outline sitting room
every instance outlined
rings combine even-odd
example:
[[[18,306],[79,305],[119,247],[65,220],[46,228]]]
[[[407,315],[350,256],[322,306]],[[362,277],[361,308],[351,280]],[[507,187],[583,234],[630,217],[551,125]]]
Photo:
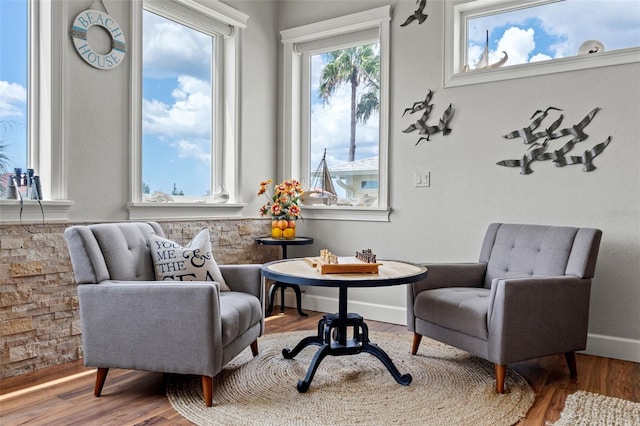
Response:
[[[640,126],[640,3],[636,0],[356,0],[2,0],[0,14],[0,424],[343,425],[511,425],[640,424]]]

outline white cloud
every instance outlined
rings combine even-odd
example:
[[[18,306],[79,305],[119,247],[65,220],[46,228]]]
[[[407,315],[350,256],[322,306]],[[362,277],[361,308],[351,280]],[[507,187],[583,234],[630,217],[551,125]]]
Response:
[[[547,55],[540,53],[538,53],[530,58],[529,62],[536,62],[548,60],[553,59],[553,58]]]
[[[159,136],[179,138],[198,137],[209,137],[211,130],[211,101],[210,86],[207,82],[186,76],[179,76],[178,85],[171,94],[175,101],[171,106],[154,99],[143,99],[143,132],[147,134],[154,134]]]
[[[11,117],[20,118],[24,117],[24,112],[26,105],[27,92],[25,87],[19,84],[6,81],[0,81],[0,117]]]
[[[505,31],[501,39],[499,40],[495,54],[500,53],[499,57],[503,56],[502,51],[507,52],[509,57],[507,64],[512,65],[524,63],[528,62],[529,55],[535,48],[535,43],[534,39],[535,31],[531,28],[524,30],[515,27],[511,27]],[[490,60],[489,63],[492,63],[496,61]]]
[[[190,75],[204,79],[209,78],[211,73],[212,37],[146,11],[144,15],[143,54],[143,65],[146,77],[164,78],[179,75]]]
[[[173,145],[178,149],[178,157],[184,159],[194,159],[203,163],[209,164],[211,159],[210,148],[210,141],[206,140],[195,141],[193,140],[180,140]]]
[[[511,27],[504,32],[502,38],[498,41],[496,50],[489,51],[489,64],[493,64],[505,56],[503,52],[507,52],[508,58],[506,65],[514,65],[529,62],[529,56],[535,48],[535,40],[534,42],[535,31],[531,28],[525,30],[515,27]],[[481,46],[475,45],[469,48],[469,59],[473,69],[483,53],[484,44]]]

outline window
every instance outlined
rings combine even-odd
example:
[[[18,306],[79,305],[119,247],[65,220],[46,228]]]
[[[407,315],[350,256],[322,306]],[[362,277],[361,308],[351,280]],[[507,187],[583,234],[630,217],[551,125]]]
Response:
[[[212,80],[214,68],[216,35],[209,35],[145,10],[143,14],[143,44],[142,163],[143,200],[155,192],[176,197],[210,197],[213,192],[213,131],[220,123],[213,124],[215,87]],[[172,38],[185,48],[177,50],[171,42]]]
[[[14,168],[20,168],[26,172],[27,167],[28,137],[28,105],[27,101],[28,87],[28,59],[29,55],[28,42],[28,3],[24,1],[12,0],[0,2],[0,135],[0,198],[7,198],[9,178],[14,175]],[[27,194],[23,186],[20,191]]]
[[[67,3],[36,0],[6,0],[0,2],[0,146],[0,222],[39,222],[44,220],[38,201],[26,199],[26,187],[21,187],[20,192],[24,199],[21,207],[16,206],[21,202],[16,199],[7,199],[8,177],[15,174],[15,168],[21,168],[23,174],[30,168],[40,179],[40,196],[46,220],[66,220],[72,203],[66,200],[66,185],[64,179],[64,159],[62,146],[63,99],[61,95],[64,73],[62,55],[50,55],[54,51],[62,51],[62,43],[67,41],[64,35],[66,28],[51,23],[61,21],[67,10]]]
[[[449,86],[575,70],[640,61],[640,8],[636,0],[533,0],[518,2],[511,2],[492,0],[457,0],[446,3],[445,62],[445,85]]]
[[[302,182],[308,198],[304,201],[302,209],[305,218],[389,221],[387,172],[388,134],[388,83],[390,6],[367,11],[282,31],[281,35],[285,53],[284,147],[281,166],[282,178],[298,178]]]
[[[238,81],[237,53],[239,48],[238,30],[246,26],[247,16],[219,2],[198,3],[187,0],[168,2],[156,0],[145,0],[142,5],[135,1],[133,14],[141,24],[142,31],[134,29],[131,34],[142,55],[135,59],[132,79],[139,87],[131,94],[135,121],[132,125],[132,201],[129,206],[130,218],[209,217],[218,213],[239,215],[242,205],[234,203],[237,163],[237,132],[236,128]],[[230,197],[230,203],[217,204],[216,191],[226,191]]]

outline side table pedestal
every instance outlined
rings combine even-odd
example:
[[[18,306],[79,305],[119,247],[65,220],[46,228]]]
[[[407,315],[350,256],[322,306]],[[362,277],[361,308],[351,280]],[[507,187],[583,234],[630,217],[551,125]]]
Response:
[[[270,316],[273,310],[275,295],[279,288],[281,296],[280,301],[280,310],[283,314],[285,305],[285,292],[286,288],[292,288],[296,295],[296,305],[299,316],[309,316],[301,310],[301,291],[299,285],[280,282],[276,281],[270,287],[267,306],[265,312],[265,316]],[[277,245],[282,247],[282,259],[287,259],[287,247],[291,245],[307,245],[313,243],[313,239],[309,237],[298,237],[291,239],[276,239],[272,237],[262,237],[256,239],[257,244],[262,245]]]

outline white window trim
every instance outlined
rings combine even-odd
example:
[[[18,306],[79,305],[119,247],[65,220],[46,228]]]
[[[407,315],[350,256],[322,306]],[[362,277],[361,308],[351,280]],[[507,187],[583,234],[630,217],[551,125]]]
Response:
[[[34,200],[23,200],[22,207],[19,200],[0,200],[0,223],[20,222],[25,223],[56,222],[68,221],[69,212],[75,202],[67,199],[67,182],[65,173],[64,138],[64,79],[66,63],[65,55],[53,55],[52,52],[62,52],[66,36],[68,8],[67,2],[52,2],[44,0],[35,0],[28,2],[30,7],[28,36],[29,56],[28,97],[28,162],[41,178],[43,195],[40,204]]]
[[[304,133],[308,127],[307,118],[308,103],[303,88],[303,76],[301,55],[295,49],[296,43],[303,43],[374,28],[379,28],[380,44],[380,74],[379,145],[379,194],[378,207],[302,206],[302,212],[305,219],[330,219],[372,221],[389,221],[390,210],[389,203],[388,169],[389,109],[389,62],[391,6],[386,6],[375,9],[281,31],[281,40],[284,46],[283,108],[282,121],[282,144],[277,166],[279,179],[308,176],[310,168],[306,153]]]
[[[228,203],[213,203],[213,197],[200,197],[173,203],[151,203],[142,201],[142,60],[141,54],[131,56],[131,106],[130,163],[131,177],[130,186],[129,219],[135,220],[148,219],[187,219],[221,217],[240,217],[246,204],[238,202],[240,121],[239,101],[241,93],[240,67],[241,30],[246,27],[249,16],[217,0],[175,0],[175,2],[193,11],[207,16],[232,27],[230,33],[225,35],[216,52],[220,57],[224,67],[219,74],[221,80],[214,86],[223,91],[222,96],[215,96],[218,102],[215,106],[218,138],[223,143],[215,145],[214,181],[212,191],[222,184],[229,193],[230,199]],[[131,2],[131,52],[142,52],[142,18],[143,8],[159,12],[164,16],[172,17],[172,10],[162,7],[162,3],[149,0],[142,2]]]
[[[555,2],[559,0],[531,0],[527,2],[519,1],[491,0],[449,0],[445,2],[444,25],[445,30],[444,43],[444,87],[453,87],[549,74],[640,62],[640,48],[633,48],[602,52],[596,55],[575,56],[532,63],[522,64],[488,70],[479,70],[465,73],[455,72],[461,69],[461,65],[464,60],[466,33],[465,19],[473,15],[475,11],[485,13],[489,10],[497,12],[509,10],[513,8]]]

